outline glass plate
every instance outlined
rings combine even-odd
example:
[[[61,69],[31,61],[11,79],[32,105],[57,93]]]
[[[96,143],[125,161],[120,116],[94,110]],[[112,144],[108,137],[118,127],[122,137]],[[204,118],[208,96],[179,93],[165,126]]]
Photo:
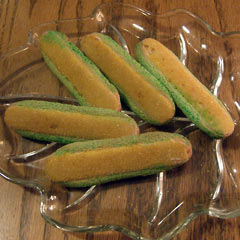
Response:
[[[116,4],[110,5],[103,4],[96,8],[90,16],[83,18],[52,22],[40,25],[30,31],[27,44],[4,54],[0,59],[0,110],[1,115],[0,134],[0,173],[2,177],[15,183],[38,189],[41,197],[40,212],[44,219],[54,226],[63,230],[86,232],[113,230],[121,232],[135,239],[168,239],[172,237],[197,216],[201,214],[208,214],[215,217],[226,218],[240,216],[240,194],[239,185],[240,181],[239,117],[240,106],[239,101],[239,80],[240,73],[238,48],[240,41],[239,33],[215,33],[206,22],[191,13],[184,10],[175,10],[160,15],[156,15],[133,6]],[[139,177],[87,188],[77,189],[66,188],[60,185],[51,183],[44,174],[43,165],[46,157],[58,148],[61,144],[39,142],[23,139],[6,127],[3,119],[6,108],[13,102],[25,99],[43,99],[76,104],[76,102],[64,87],[49,70],[43,60],[39,50],[38,41],[41,34],[48,30],[57,30],[68,35],[69,39],[78,45],[81,36],[93,32],[101,32],[109,35],[134,56],[134,48],[137,42],[147,37],[152,37],[159,40],[172,50],[190,70],[194,74],[216,95],[220,98],[231,113],[236,125],[233,135],[223,141],[211,139],[192,125],[186,118],[182,118],[180,113],[167,125],[160,128],[161,130],[181,133],[189,138],[193,146],[193,155],[190,161],[182,167],[156,175],[147,177]],[[156,128],[138,120],[142,131],[154,131]]]

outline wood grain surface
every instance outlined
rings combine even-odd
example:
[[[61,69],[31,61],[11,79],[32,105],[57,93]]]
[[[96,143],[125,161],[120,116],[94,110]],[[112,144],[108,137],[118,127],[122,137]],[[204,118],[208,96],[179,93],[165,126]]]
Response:
[[[73,18],[80,16],[87,16],[99,3],[118,2],[129,3],[159,14],[177,8],[184,8],[200,16],[211,25],[214,30],[224,32],[240,30],[240,20],[239,15],[240,9],[240,5],[238,1],[232,0],[225,1],[221,0],[211,0],[207,1],[191,0],[184,0],[180,1],[174,0],[123,0],[119,1],[101,0],[2,0],[0,3],[0,55],[9,50],[26,43],[28,30],[38,24],[55,20]],[[49,224],[46,224],[40,214],[39,208],[40,202],[39,194],[33,190],[8,182],[0,177],[0,240],[67,240],[86,239],[91,240],[130,239],[123,234],[116,232],[90,233],[67,233],[53,227]],[[240,218],[235,218],[227,220],[223,220],[206,216],[201,216],[197,218],[172,239],[177,240],[203,239],[220,240],[240,239]]]

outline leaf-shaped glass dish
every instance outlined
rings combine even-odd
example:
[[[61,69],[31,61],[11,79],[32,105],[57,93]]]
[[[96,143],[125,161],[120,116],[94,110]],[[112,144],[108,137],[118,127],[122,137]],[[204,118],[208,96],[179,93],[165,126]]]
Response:
[[[133,6],[117,4],[103,4],[96,8],[89,17],[52,22],[40,25],[30,31],[27,44],[4,54],[0,59],[0,107],[1,113],[0,136],[0,172],[1,176],[12,182],[38,189],[41,197],[40,211],[44,219],[54,226],[67,231],[79,231],[83,232],[113,230],[119,231],[135,239],[169,239],[200,214],[208,214],[212,216],[223,218],[240,216],[240,164],[238,160],[240,153],[239,118],[240,104],[239,106],[240,78],[239,55],[237,51],[240,41],[240,34],[236,32],[223,34],[214,32],[208,24],[198,17],[184,10],[175,10],[160,15],[156,15]],[[167,125],[159,130],[182,133],[189,138],[193,146],[193,155],[190,161],[182,167],[153,176],[133,178],[89,188],[76,189],[66,188],[60,185],[51,183],[44,174],[43,165],[46,157],[58,148],[60,144],[38,142],[24,139],[7,128],[4,122],[4,112],[10,103],[24,99],[42,99],[77,104],[65,88],[49,70],[42,59],[38,44],[39,37],[47,30],[57,30],[66,34],[77,46],[82,35],[93,32],[101,32],[109,35],[134,56],[134,48],[137,42],[147,37],[152,37],[162,42],[173,51],[198,79],[216,94],[231,113],[236,125],[233,135],[224,140],[213,140],[197,129],[185,118],[180,113]],[[138,120],[142,131],[154,131],[156,128]],[[133,116],[131,112],[126,112]]]

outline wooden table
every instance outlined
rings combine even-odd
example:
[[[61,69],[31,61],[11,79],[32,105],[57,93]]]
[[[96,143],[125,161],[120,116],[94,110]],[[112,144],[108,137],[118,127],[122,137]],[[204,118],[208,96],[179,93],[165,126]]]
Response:
[[[52,240],[99,239],[128,239],[127,237],[117,232],[91,233],[69,233],[63,232],[45,223],[41,217],[39,211],[39,196],[36,192],[8,182],[0,177],[0,188],[1,192],[0,203],[0,240],[38,240],[42,239],[47,240]],[[40,23],[58,19],[74,18],[83,15],[87,16],[92,10],[96,6],[102,2],[112,2],[109,0],[60,0],[32,0],[28,1],[22,0],[3,0],[0,4],[0,53],[3,53],[3,46],[9,49],[24,44],[26,41],[27,32],[31,27]],[[162,13],[175,8],[184,8],[198,15],[204,19],[217,31],[227,32],[228,31],[240,30],[240,21],[239,19],[240,5],[237,1],[231,0],[226,1],[216,0],[203,1],[193,0],[192,1],[186,0],[179,1],[175,0],[153,0],[149,1],[135,0],[116,0],[115,2],[121,2],[133,4],[156,13]],[[227,220],[223,220],[206,216],[200,216],[186,227],[183,231],[172,239],[182,239],[209,239],[213,240],[228,239],[240,239],[240,218]]]

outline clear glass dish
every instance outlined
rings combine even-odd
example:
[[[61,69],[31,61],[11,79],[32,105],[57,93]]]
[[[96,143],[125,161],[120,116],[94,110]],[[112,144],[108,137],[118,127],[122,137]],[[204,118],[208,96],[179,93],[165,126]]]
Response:
[[[198,17],[184,10],[176,10],[160,15],[156,15],[133,6],[116,4],[111,5],[103,4],[96,8],[89,17],[46,23],[36,27],[29,32],[28,41],[26,45],[10,51],[0,57],[0,107],[1,113],[0,136],[0,173],[2,177],[12,182],[37,189],[41,199],[40,210],[41,214],[46,221],[56,227],[66,231],[74,231],[87,232],[112,230],[119,231],[135,239],[169,239],[200,214],[208,214],[215,217],[224,218],[240,216],[240,158],[239,114],[240,70],[238,48],[240,41],[240,36],[239,32],[227,33],[215,33],[208,24]],[[3,119],[5,110],[11,103],[23,99],[44,99],[52,101],[66,102],[75,104],[76,102],[64,87],[49,70],[45,64],[39,51],[38,40],[42,33],[48,30],[57,30],[68,35],[69,39],[77,44],[82,35],[93,32],[101,32],[111,36],[128,51],[134,56],[134,48],[137,42],[147,37],[152,37],[161,41],[174,52],[189,69],[194,74],[219,97],[231,113],[236,125],[233,135],[224,140],[213,140],[197,129],[178,113],[171,123],[160,128],[161,130],[181,133],[189,138],[193,146],[193,155],[190,161],[182,167],[153,176],[128,179],[89,188],[76,189],[66,188],[60,185],[51,183],[44,175],[43,166],[45,157],[57,149],[60,145],[55,143],[46,143],[27,140],[20,137],[6,127]],[[154,127],[140,121],[141,131],[155,131]],[[131,112],[126,112],[133,116]]]

